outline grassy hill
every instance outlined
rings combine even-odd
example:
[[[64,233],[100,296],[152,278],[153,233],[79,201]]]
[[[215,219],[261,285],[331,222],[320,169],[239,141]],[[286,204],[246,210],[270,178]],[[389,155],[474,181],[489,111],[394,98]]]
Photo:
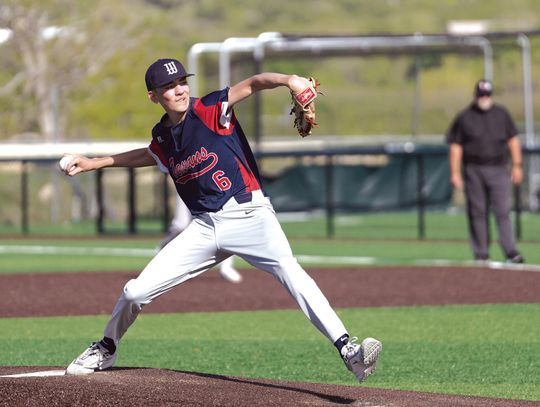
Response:
[[[353,0],[293,2],[283,0],[265,1],[232,0],[227,2],[212,0],[140,0],[128,3],[130,12],[144,16],[144,21],[135,34],[137,45],[118,53],[105,68],[72,91],[68,100],[67,137],[71,139],[145,139],[160,112],[159,107],[151,105],[146,99],[143,78],[146,67],[157,58],[168,55],[184,60],[190,47],[197,42],[220,42],[230,37],[255,37],[263,32],[274,31],[283,33],[316,35],[445,33],[450,20],[485,20],[490,31],[534,30],[539,27],[540,3],[530,0],[503,1],[455,0],[384,0],[379,1]],[[413,56],[386,56],[281,60],[266,61],[263,69],[317,76],[326,95],[319,103],[320,134],[351,135],[394,134],[443,134],[454,114],[470,100],[473,84],[484,74],[481,55],[448,54],[444,55],[425,55],[417,62]],[[523,121],[523,107],[521,91],[521,56],[516,42],[512,40],[494,47],[494,75],[498,100],[508,105],[518,122]],[[295,136],[288,113],[289,101],[286,91],[267,92],[263,97],[263,131],[266,136]],[[216,57],[203,58],[200,74],[205,92],[218,87]],[[233,80],[237,81],[253,72],[250,62],[234,64]],[[249,102],[238,108],[248,133],[251,128],[251,106]],[[18,104],[12,104],[5,94],[0,103],[16,117]],[[532,38],[534,67],[538,66],[539,39]],[[416,62],[422,66],[419,82],[415,82],[413,73]],[[37,7],[53,7],[54,2],[30,1]],[[416,98],[419,108],[413,124],[413,102]],[[536,67],[532,78],[538,76]],[[540,100],[535,96],[536,106]]]

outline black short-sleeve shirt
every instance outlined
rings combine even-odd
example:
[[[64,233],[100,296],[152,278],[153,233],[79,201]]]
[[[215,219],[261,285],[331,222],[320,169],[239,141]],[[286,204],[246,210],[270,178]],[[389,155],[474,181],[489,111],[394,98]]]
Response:
[[[463,147],[463,163],[468,163],[486,165],[503,165],[507,163],[509,154],[507,144],[508,140],[518,134],[516,127],[509,113],[502,105],[494,104],[489,110],[485,111],[478,108],[474,102],[471,105],[459,113],[451,124],[446,136],[447,143],[457,143]]]

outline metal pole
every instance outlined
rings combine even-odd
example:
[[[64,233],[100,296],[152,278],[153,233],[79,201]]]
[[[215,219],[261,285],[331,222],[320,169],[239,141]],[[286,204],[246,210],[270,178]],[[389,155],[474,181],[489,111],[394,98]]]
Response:
[[[281,34],[277,32],[262,32],[256,39],[253,49],[253,54],[255,74],[261,73],[264,59],[265,59],[266,50],[266,46],[272,42],[281,38]],[[254,129],[255,149],[259,151],[262,138],[262,126],[261,122],[262,104],[261,92],[257,92],[253,95],[254,101]]]
[[[136,234],[136,201],[135,197],[136,193],[135,174],[134,168],[128,168],[128,230],[129,234]]]
[[[231,53],[234,52],[238,53],[243,52],[249,52],[253,53],[255,47],[257,43],[257,38],[247,37],[232,37],[226,39],[222,44],[219,51],[219,75],[220,87],[223,88],[231,85],[232,80],[231,65]]]
[[[327,155],[326,158],[325,174],[326,198],[326,210],[327,238],[333,238],[335,230],[334,225],[335,206],[334,205],[334,193],[333,170],[333,155]]]
[[[422,154],[416,155],[417,169],[417,196],[418,218],[418,237],[421,241],[425,239],[425,203],[424,180],[424,160]]]
[[[188,82],[190,86],[190,95],[196,97],[201,96],[200,93],[198,78],[199,78],[199,68],[198,61],[201,54],[206,53],[214,52],[215,53],[219,52],[222,43],[197,43],[192,46],[188,52],[188,72],[194,74],[194,76],[188,78]]]
[[[518,37],[518,43],[522,49],[523,88],[524,102],[525,127],[526,139],[525,145],[530,148],[535,144],[532,89],[531,64],[531,58],[530,43],[528,37],[521,33]],[[530,210],[534,211],[538,210],[540,206],[536,192],[540,187],[540,167],[538,157],[534,156],[529,156],[528,177],[529,205]]]
[[[50,216],[51,223],[57,224],[59,220],[60,208],[60,184],[59,186],[60,178],[60,172],[58,171],[56,163],[49,166],[49,171],[51,175],[51,184],[54,198],[51,199]],[[60,130],[59,119],[59,106],[60,94],[59,85],[52,86],[52,91],[50,96],[53,111],[52,136],[53,136],[52,143],[58,143],[60,139],[59,134]]]
[[[526,146],[530,147],[534,145],[535,138],[534,131],[533,105],[532,92],[531,63],[531,58],[530,43],[528,37],[521,33],[518,37],[518,43],[522,49],[523,88],[524,102],[525,129],[526,133]]]
[[[100,168],[96,172],[96,192],[97,210],[96,227],[98,234],[105,234],[104,223],[104,205],[103,200],[104,202],[103,195],[103,172]]]
[[[519,185],[515,185],[513,189],[514,195],[514,202],[515,224],[515,232],[516,240],[520,241],[522,236],[521,219],[521,204],[520,189]]]
[[[414,79],[415,83],[414,92],[413,102],[412,119],[411,132],[413,140],[415,139],[418,134],[419,126],[420,109],[421,95],[421,82],[420,84],[421,76],[421,58],[417,53],[415,56]]]
[[[163,183],[162,181],[163,193],[163,218],[162,227],[163,233],[166,233],[169,227],[170,218],[169,201],[169,193],[168,186],[169,174],[165,172],[162,177]]]
[[[254,133],[255,149],[259,150],[261,142],[262,136],[262,128],[261,119],[262,105],[261,92],[256,92],[253,96]],[[255,74],[262,73],[262,59],[259,59],[256,55],[254,62]]]
[[[493,79],[493,52],[490,41],[486,39],[484,39],[482,47],[484,52],[484,75],[485,79],[492,81]]]
[[[466,36],[462,38],[463,42],[469,45],[478,46],[482,49],[483,53],[484,61],[484,79],[492,81],[493,79],[493,50],[490,42],[487,38],[483,37],[472,36],[470,37]]]
[[[22,232],[25,236],[29,233],[28,210],[29,199],[28,198],[28,162],[25,160],[22,161],[21,176],[21,226]]]

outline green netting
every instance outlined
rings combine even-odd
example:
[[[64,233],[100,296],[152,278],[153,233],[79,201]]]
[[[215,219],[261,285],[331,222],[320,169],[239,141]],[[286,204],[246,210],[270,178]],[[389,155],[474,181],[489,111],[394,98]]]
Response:
[[[320,165],[296,165],[287,169],[275,181],[265,183],[265,187],[272,200],[274,207],[279,211],[303,211],[326,208],[327,184],[331,187],[333,204],[336,210],[349,211],[372,211],[408,209],[417,206],[419,201],[419,163],[417,157],[401,156],[393,156],[385,166],[346,165],[334,165],[331,171],[331,181],[327,182],[328,167]],[[423,202],[426,208],[446,206],[451,202],[452,190],[449,180],[448,162],[446,156],[422,156],[423,172]]]

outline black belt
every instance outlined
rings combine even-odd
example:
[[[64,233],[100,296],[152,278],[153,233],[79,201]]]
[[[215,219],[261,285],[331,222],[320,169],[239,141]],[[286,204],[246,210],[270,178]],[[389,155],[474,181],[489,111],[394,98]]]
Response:
[[[234,196],[234,198],[238,204],[242,204],[244,203],[251,202],[252,198],[252,193],[250,192],[242,192],[244,193],[240,193]]]

